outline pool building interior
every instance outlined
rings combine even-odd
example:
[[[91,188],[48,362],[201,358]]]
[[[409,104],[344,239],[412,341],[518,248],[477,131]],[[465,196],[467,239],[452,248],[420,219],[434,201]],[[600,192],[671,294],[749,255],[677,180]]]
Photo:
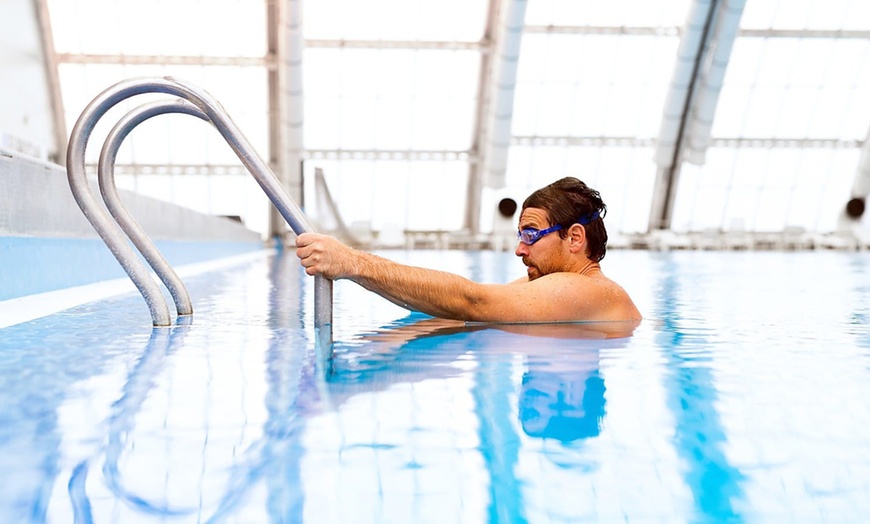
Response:
[[[0,9],[0,479],[0,522],[863,522],[870,508],[870,222],[864,207],[870,190],[870,5],[860,0],[778,2],[774,0],[140,0],[5,0]],[[601,269],[632,296],[644,319],[625,335],[605,339],[594,322],[531,325],[449,324],[392,303],[351,283],[307,276],[295,254],[295,235],[314,230],[400,263],[446,271],[480,282],[508,283],[526,274],[516,250],[519,211],[530,192],[569,175],[600,191],[606,205],[607,251]]]

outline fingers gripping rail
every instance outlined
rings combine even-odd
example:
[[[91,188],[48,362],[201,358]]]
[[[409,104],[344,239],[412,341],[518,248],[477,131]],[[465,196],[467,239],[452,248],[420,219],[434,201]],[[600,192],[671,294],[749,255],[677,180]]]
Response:
[[[82,112],[71,133],[67,155],[68,181],[77,204],[146,300],[155,326],[167,326],[172,323],[169,308],[158,286],[125,238],[125,232],[170,292],[180,316],[192,314],[192,305],[186,287],[136,221],[122,204],[114,182],[114,163],[122,142],[136,126],[148,119],[161,114],[178,113],[191,115],[211,123],[224,138],[296,234],[316,230],[298,206],[286,193],[266,162],[262,160],[218,102],[203,90],[169,77],[132,79],[120,82],[99,94]],[[96,123],[114,106],[126,99],[144,93],[159,93],[171,95],[178,98],[145,104],[128,113],[114,127],[107,137],[101,151],[98,170],[100,190],[108,210],[117,222],[113,221],[97,201],[88,184],[85,165],[85,150]],[[332,332],[332,282],[321,276],[315,276],[315,328],[322,332]]]

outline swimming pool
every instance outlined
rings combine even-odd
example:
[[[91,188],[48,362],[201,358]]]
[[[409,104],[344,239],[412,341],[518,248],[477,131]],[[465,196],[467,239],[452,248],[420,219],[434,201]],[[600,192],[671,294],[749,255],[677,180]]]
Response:
[[[143,298],[131,292],[0,329],[0,522],[545,522],[862,521],[870,506],[870,253],[680,252],[611,251],[604,261],[604,271],[628,289],[646,318],[630,338],[595,340],[555,325],[524,334],[509,326],[445,326],[401,309],[347,282],[335,284],[334,358],[329,366],[318,365],[313,325],[312,279],[304,276],[294,256],[257,256],[230,267],[186,279],[197,312],[189,324],[153,330]],[[454,271],[481,281],[506,281],[522,274],[522,267],[511,253],[398,251],[386,255],[405,262]]]

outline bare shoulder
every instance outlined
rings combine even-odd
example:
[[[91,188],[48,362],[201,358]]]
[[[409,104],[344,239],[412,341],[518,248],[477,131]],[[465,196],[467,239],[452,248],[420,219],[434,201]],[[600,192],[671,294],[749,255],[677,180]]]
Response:
[[[582,320],[640,320],[642,316],[628,294],[619,284],[600,273],[589,276],[566,272],[562,272],[546,275],[528,283],[529,286],[540,286],[545,288],[545,293],[564,306],[574,308],[578,314],[582,314]]]

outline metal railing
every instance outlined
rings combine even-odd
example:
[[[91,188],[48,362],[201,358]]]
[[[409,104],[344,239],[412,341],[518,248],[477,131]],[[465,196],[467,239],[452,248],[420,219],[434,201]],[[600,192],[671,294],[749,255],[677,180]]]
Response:
[[[117,154],[123,141],[136,126],[148,119],[161,114],[172,113],[187,114],[208,121],[208,117],[195,106],[184,100],[169,100],[149,103],[138,107],[123,117],[108,134],[101,151],[98,167],[98,178],[100,190],[107,208],[116,221],[168,289],[175,302],[178,315],[189,315],[193,313],[192,303],[188,292],[184,284],[139,224],[122,203],[115,184],[114,167]]]
[[[125,238],[125,233],[164,283],[175,301],[177,314],[181,316],[192,314],[191,300],[184,285],[136,221],[123,206],[114,183],[114,162],[122,141],[137,125],[154,116],[167,113],[180,113],[195,116],[212,124],[224,138],[296,234],[316,230],[298,206],[286,193],[266,162],[262,160],[216,99],[201,89],[170,77],[130,79],[120,82],[100,93],[83,111],[72,130],[67,151],[67,168],[69,184],[77,204],[146,300],[155,326],[171,325],[170,311],[160,289]],[[125,99],[144,93],[160,93],[178,97],[167,101],[145,104],[128,113],[114,127],[105,140],[98,167],[100,191],[115,222],[98,203],[88,183],[85,165],[85,153],[89,139],[98,121],[113,107]],[[331,338],[332,316],[332,281],[316,275],[314,288],[315,326],[321,339]]]

